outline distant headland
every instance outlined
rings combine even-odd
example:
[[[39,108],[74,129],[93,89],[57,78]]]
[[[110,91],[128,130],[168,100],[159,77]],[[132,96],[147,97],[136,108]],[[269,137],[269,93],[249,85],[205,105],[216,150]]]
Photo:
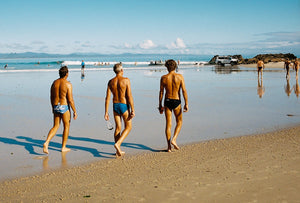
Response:
[[[238,64],[252,64],[257,63],[259,59],[263,60],[265,62],[263,63],[276,62],[281,62],[287,59],[292,60],[294,60],[298,57],[291,53],[289,53],[285,54],[281,53],[277,54],[259,54],[252,58],[243,58],[243,56],[241,55],[228,55],[233,58],[238,59]],[[210,64],[215,64],[216,58],[220,55],[216,55],[207,63]]]

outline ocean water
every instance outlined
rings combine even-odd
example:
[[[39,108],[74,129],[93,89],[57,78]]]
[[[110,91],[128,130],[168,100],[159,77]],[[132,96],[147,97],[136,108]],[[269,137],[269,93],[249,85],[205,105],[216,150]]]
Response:
[[[67,57],[45,58],[14,58],[0,59],[0,65],[2,72],[4,69],[4,67],[7,63],[8,67],[6,70],[19,72],[22,71],[54,71],[60,68],[63,64],[68,66],[70,70],[77,70],[81,68],[81,61],[84,60],[86,65],[86,69],[100,69],[111,68],[116,63],[122,62],[125,68],[144,68],[148,67],[151,61],[164,61],[170,59],[179,60],[181,65],[190,65],[207,63],[212,57],[204,55],[201,56],[197,55],[149,55],[127,54],[129,55],[124,54],[122,55],[104,55],[98,57],[94,56],[87,56]]]
[[[81,76],[79,63],[82,58],[62,59],[44,58],[39,65],[35,65],[36,59],[29,59],[11,59],[10,63],[1,59],[2,64],[8,63],[10,68],[0,71],[0,180],[43,172],[62,167],[78,165],[102,159],[109,159],[114,158],[114,151],[113,131],[108,130],[104,118],[104,105],[105,93],[108,80],[115,75],[111,69],[112,65],[100,66],[88,65],[85,72],[85,77]],[[291,79],[286,79],[284,69],[265,69],[263,79],[258,79],[256,69],[239,66],[227,66],[223,67],[207,65],[195,65],[194,61],[209,61],[211,57],[193,58],[197,56],[184,58],[165,56],[167,58],[173,58],[182,62],[178,72],[184,76],[189,98],[189,112],[183,114],[183,126],[177,141],[179,146],[195,142],[261,133],[295,125],[300,123],[300,112],[299,87],[299,82],[295,77],[295,73],[291,70]],[[151,66],[147,64],[151,60],[160,60],[159,57],[142,57],[135,61],[146,63],[134,65],[135,57],[131,56],[125,59],[117,58],[115,56],[103,61],[121,61],[125,63],[124,76],[130,78],[136,111],[136,116],[133,120],[133,128],[121,147],[127,154],[135,154],[143,152],[149,152],[153,153],[166,148],[166,139],[164,133],[165,120],[163,115],[159,114],[157,109],[158,103],[159,83],[161,76],[167,73],[165,66]],[[78,120],[72,120],[69,138],[67,145],[72,151],[64,155],[60,151],[62,130],[61,126],[49,146],[50,155],[44,155],[42,151],[43,144],[52,125],[52,116],[49,95],[51,83],[58,77],[58,70],[61,64],[56,64],[56,60],[72,62],[68,65],[71,69],[68,80],[73,84],[73,94],[78,114]],[[88,62],[102,61],[95,58],[83,58]],[[53,68],[47,67],[51,60]],[[110,104],[110,115],[112,115],[112,104]]]

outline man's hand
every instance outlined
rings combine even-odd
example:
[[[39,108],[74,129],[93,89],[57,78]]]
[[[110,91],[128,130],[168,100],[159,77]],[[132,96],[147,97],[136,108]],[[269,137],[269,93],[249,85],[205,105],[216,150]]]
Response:
[[[188,105],[185,104],[184,106],[184,110],[182,111],[187,112],[188,112],[189,108],[188,109]]]
[[[132,110],[128,118],[128,121],[135,117],[135,112],[133,111]]]
[[[73,112],[73,119],[76,120],[77,118],[77,113],[75,112]]]
[[[104,116],[104,118],[107,122],[109,119],[109,114],[106,112]]]
[[[163,114],[164,110],[164,107],[160,106],[158,108],[160,114]]]

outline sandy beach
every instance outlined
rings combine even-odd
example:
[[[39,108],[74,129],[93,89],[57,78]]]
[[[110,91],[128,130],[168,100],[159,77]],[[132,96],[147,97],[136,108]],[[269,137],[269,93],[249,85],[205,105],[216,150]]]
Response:
[[[26,202],[55,202],[59,201],[70,202],[80,202],[84,201],[93,202],[214,202],[297,202],[300,197],[299,191],[300,187],[300,124],[298,126],[269,133],[208,141],[184,146],[180,150],[169,153],[165,152],[145,153],[134,156],[127,156],[117,159],[97,161],[86,165],[53,171],[34,176],[21,178],[0,183],[0,202],[7,202],[21,201]]]
[[[284,66],[284,62],[268,62],[270,63],[265,63],[265,68],[282,68],[283,70]],[[257,64],[242,64],[243,67],[254,68],[258,67],[257,66]]]
[[[187,201],[192,202],[235,202],[260,201],[264,202],[285,201],[291,202],[296,201],[299,178],[299,126],[286,130],[279,129],[300,125],[298,96],[292,91],[287,96],[286,87],[293,87],[299,83],[293,78],[287,82],[283,69],[279,71],[266,71],[264,78],[265,93],[262,98],[257,95],[258,83],[257,74],[254,68],[239,67],[225,72],[213,66],[193,67],[182,67],[179,71],[184,75],[189,96],[190,112],[183,114],[183,127],[177,141],[182,150],[171,153],[160,152],[167,147],[164,132],[164,116],[157,112],[159,79],[166,71],[162,69],[126,69],[125,73],[131,80],[136,110],[137,114],[133,122],[134,128],[121,146],[126,153],[125,158],[115,159],[114,152],[113,131],[108,130],[103,116],[105,89],[108,79],[113,76],[112,70],[101,70],[87,69],[85,79],[81,78],[80,71],[72,70],[69,78],[73,85],[75,102],[78,108],[79,119],[72,122],[67,146],[72,150],[66,154],[61,154],[61,128],[50,144],[48,156],[42,153],[43,144],[52,123],[52,116],[49,103],[49,90],[51,82],[58,77],[57,71],[7,72],[0,75],[2,90],[0,96],[1,122],[0,135],[0,184],[1,191],[0,202],[22,201],[27,202],[50,202],[64,200],[68,202],[81,201],[102,202],[136,202],[140,201],[155,202]],[[259,134],[261,135],[240,137],[240,136]]]

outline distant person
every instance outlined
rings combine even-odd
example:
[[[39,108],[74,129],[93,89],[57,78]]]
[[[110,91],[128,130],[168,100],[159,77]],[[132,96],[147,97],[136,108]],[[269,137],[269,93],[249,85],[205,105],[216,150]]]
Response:
[[[299,64],[299,62],[296,57],[293,67],[296,73],[296,78],[298,78]]]
[[[265,68],[265,64],[264,63],[260,58],[257,63],[257,66],[258,78],[260,74],[262,76],[263,73],[263,69]]]
[[[187,92],[185,86],[184,78],[181,74],[177,74],[175,71],[177,67],[177,63],[173,60],[168,60],[165,64],[168,70],[168,74],[162,76],[160,81],[159,104],[159,111],[162,115],[165,111],[166,125],[165,132],[168,146],[167,151],[171,153],[171,143],[175,149],[179,150],[176,140],[180,132],[182,125],[182,115],[181,100],[180,91],[182,91],[183,96],[185,103],[184,108],[184,112],[188,112],[188,97]],[[172,110],[176,118],[176,125],[172,141],[171,136],[172,114]],[[164,94],[164,90],[165,92],[164,107],[162,104]]]
[[[176,72],[178,72],[178,68],[180,64],[180,60],[178,60],[177,63]]]
[[[81,67],[81,73],[84,74],[85,64],[84,60],[82,60]]]
[[[109,81],[107,87],[105,103],[105,113],[104,117],[107,122],[109,119],[108,109],[109,107],[111,92],[113,95],[113,112],[114,116],[115,124],[116,125],[114,135],[116,154],[117,157],[125,154],[120,147],[125,138],[127,137],[132,128],[131,120],[135,115],[134,104],[132,95],[131,91],[131,87],[129,78],[123,77],[123,68],[120,62],[114,65],[113,69],[116,75],[116,76]],[[122,124],[122,120],[124,121],[125,127],[121,133]]]
[[[284,69],[286,69],[286,77],[287,77],[291,76],[289,74],[290,62],[287,58],[286,61],[284,63]]]
[[[7,69],[8,65],[9,64],[5,64],[4,69]]]
[[[54,120],[53,126],[50,130],[47,138],[43,146],[43,152],[48,154],[48,147],[49,143],[56,133],[59,127],[61,119],[63,122],[64,128],[63,132],[62,141],[62,147],[61,152],[67,152],[71,150],[65,146],[68,138],[71,118],[70,107],[72,108],[73,112],[73,117],[75,121],[77,119],[77,115],[73,98],[72,91],[72,85],[67,79],[69,74],[67,66],[62,66],[59,71],[60,78],[54,81],[51,87],[50,94],[51,103]]]

